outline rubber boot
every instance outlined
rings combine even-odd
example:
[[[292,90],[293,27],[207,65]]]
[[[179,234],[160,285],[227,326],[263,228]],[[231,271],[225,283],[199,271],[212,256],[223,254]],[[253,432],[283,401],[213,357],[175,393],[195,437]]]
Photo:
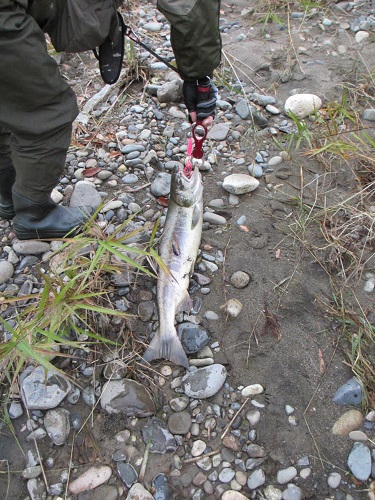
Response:
[[[14,167],[10,167],[5,169],[0,170],[0,217],[6,219],[12,219],[15,215],[12,196],[12,187],[15,181],[16,173]]]
[[[17,236],[20,240],[35,239],[51,239],[62,238],[66,236],[71,237],[78,234],[93,212],[93,207],[84,207],[68,208],[55,204],[49,196],[44,202],[34,202],[20,195],[13,190],[13,200],[16,216],[14,217],[13,224]]]

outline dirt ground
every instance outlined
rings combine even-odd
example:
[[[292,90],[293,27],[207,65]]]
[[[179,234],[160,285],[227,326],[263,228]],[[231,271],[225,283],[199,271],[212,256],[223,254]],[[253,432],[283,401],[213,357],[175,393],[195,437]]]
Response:
[[[291,465],[304,455],[312,456],[311,465],[314,473],[303,483],[304,498],[322,499],[330,495],[326,477],[336,467],[344,475],[347,470],[346,460],[352,444],[346,437],[334,436],[331,431],[334,422],[348,409],[331,402],[335,390],[353,376],[343,353],[344,342],[336,323],[326,313],[326,306],[332,299],[331,278],[307,249],[306,241],[323,249],[326,245],[317,225],[309,224],[300,239],[292,236],[290,228],[298,227],[300,212],[284,201],[299,198],[302,189],[305,203],[333,204],[351,195],[356,187],[350,167],[344,163],[334,164],[330,173],[315,160],[302,155],[300,150],[291,150],[291,160],[283,163],[261,181],[258,189],[249,195],[243,195],[238,207],[228,206],[216,212],[225,216],[230,223],[222,234],[217,234],[216,228],[203,232],[202,244],[223,251],[226,264],[212,276],[211,293],[203,297],[203,310],[219,311],[219,307],[229,298],[238,298],[244,306],[242,313],[234,320],[220,313],[220,321],[204,321],[213,341],[218,340],[222,349],[215,355],[215,362],[224,364],[229,371],[228,383],[233,387],[258,383],[265,387],[265,393],[256,399],[265,404],[257,434],[257,442],[266,448],[268,458],[263,465],[266,477],[275,475],[282,465]],[[253,16],[241,17],[241,9],[253,7],[253,1],[230,0],[222,3],[222,17],[229,23],[238,21],[238,25],[223,35],[223,52],[234,59],[242,81],[268,95],[275,94],[280,108],[293,89],[318,95],[323,101],[340,100],[344,81],[353,82],[358,73],[375,67],[374,41],[359,45],[354,40],[354,34],[335,25],[324,30],[320,27],[321,17],[291,20],[291,29],[272,23],[265,26],[255,23]],[[100,448],[95,452],[104,459],[108,458],[106,447],[115,432],[123,429],[124,421],[100,415],[92,432]],[[212,172],[204,175],[204,202],[226,196],[219,183],[230,166],[220,159]],[[280,152],[271,136],[251,136],[238,156],[244,156],[247,165],[254,159],[254,154],[268,145],[271,156]],[[0,447],[12,464],[12,469],[24,469],[24,460],[17,460],[18,450],[10,433],[3,429]],[[252,279],[245,289],[234,289],[229,282],[229,277],[238,269],[247,272]],[[373,296],[363,293],[363,279],[352,283],[363,308],[374,308]],[[8,498],[14,500],[25,498],[26,490],[13,475]],[[266,316],[277,318],[279,325],[278,338],[270,327],[264,335],[263,328]],[[297,426],[289,425],[284,405],[295,407]],[[336,22],[350,22],[350,16],[329,11],[326,15]],[[66,449],[55,452],[57,463],[63,467],[67,458]],[[346,55],[331,55],[337,45],[346,45]],[[246,216],[245,228],[239,227],[235,221],[241,216]],[[159,471],[155,462],[148,472],[150,478]],[[364,271],[374,270],[375,263],[372,257]],[[366,498],[367,493],[353,493],[355,499]],[[247,38],[239,42],[234,39],[244,32]],[[243,172],[243,167],[234,166],[232,172]],[[167,456],[160,469],[168,470]],[[219,89],[223,99],[228,95],[226,89]],[[375,441],[375,432],[368,431],[369,437]],[[21,424],[14,422],[17,433]],[[266,184],[272,184],[274,189],[268,190]],[[305,49],[302,54],[298,49],[302,45]]]

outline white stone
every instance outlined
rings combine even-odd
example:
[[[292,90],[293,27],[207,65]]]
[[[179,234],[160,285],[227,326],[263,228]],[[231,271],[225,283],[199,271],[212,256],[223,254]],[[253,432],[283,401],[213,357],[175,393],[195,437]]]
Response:
[[[300,477],[303,479],[307,479],[311,474],[311,469],[310,467],[306,467],[308,468],[301,469],[300,473]]]
[[[104,213],[105,213],[111,210],[115,210],[122,207],[123,205],[123,203],[119,200],[112,200],[104,205],[101,211]]]
[[[363,432],[359,430],[354,430],[349,433],[349,438],[354,441],[364,441],[364,442],[368,440],[368,436]]]
[[[126,499],[129,500],[152,500],[154,499],[153,495],[146,490],[143,485],[139,483],[134,483],[136,484],[133,484],[128,493]]]
[[[51,197],[53,201],[57,204],[61,202],[63,199],[63,194],[58,191],[59,190],[53,189],[51,193]]]
[[[211,397],[219,391],[225,382],[227,376],[227,372],[224,366],[219,364],[214,364],[210,366],[198,369],[192,372],[188,372],[182,379],[182,386],[185,393],[188,397],[192,397],[198,399]]]
[[[12,264],[10,262],[3,260],[4,261],[0,261],[0,285],[4,284],[7,281],[12,277],[14,272],[14,268]]]
[[[280,484],[285,484],[289,482],[294,479],[297,475],[297,471],[295,467],[291,466],[291,467],[284,469],[278,471],[277,476],[277,482]]]
[[[98,486],[109,480],[112,474],[112,470],[111,467],[104,465],[106,466],[99,466],[91,467],[76,479],[69,484],[69,492],[75,495],[85,491],[92,490]]]
[[[264,389],[262,385],[258,384],[252,384],[242,389],[241,394],[243,397],[247,397],[263,393],[264,391]]]
[[[330,474],[327,481],[330,488],[335,489],[340,485],[341,480],[341,476],[339,473],[335,472],[334,472]]]
[[[319,110],[322,106],[322,102],[320,98],[313,94],[298,94],[291,96],[286,100],[284,108],[286,113],[292,112],[297,118],[303,118],[313,114],[315,110]]]
[[[355,36],[355,40],[357,43],[361,43],[367,39],[368,37],[369,39],[369,32],[365,31],[358,31]]]
[[[246,418],[249,422],[250,426],[252,427],[256,426],[259,422],[261,417],[259,410],[251,410],[246,413]]]
[[[226,303],[221,306],[220,305],[220,309],[227,313],[227,314],[233,318],[235,318],[239,315],[243,308],[243,305],[239,300],[235,299],[229,299]]]
[[[193,442],[193,445],[191,450],[191,454],[193,457],[197,457],[203,454],[203,453],[207,446],[205,442],[201,440],[197,440]]]
[[[227,192],[238,195],[248,193],[256,189],[259,185],[259,180],[249,175],[243,174],[232,174],[223,179],[223,187]]]
[[[231,490],[227,490],[229,491],[224,492],[221,498],[223,500],[246,500],[249,498],[237,491]]]
[[[282,493],[279,489],[272,485],[270,485],[265,488],[264,493],[266,500],[281,500],[282,498]]]
[[[261,469],[257,469],[249,476],[247,485],[249,489],[253,490],[261,486],[265,483],[265,475],[263,470]]]

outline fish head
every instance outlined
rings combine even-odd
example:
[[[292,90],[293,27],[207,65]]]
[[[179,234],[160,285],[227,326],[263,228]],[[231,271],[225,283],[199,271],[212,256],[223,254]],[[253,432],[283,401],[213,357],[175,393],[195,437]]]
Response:
[[[202,198],[203,189],[202,180],[198,167],[195,167],[189,178],[184,174],[183,167],[176,166],[173,170],[171,181],[171,199],[180,206],[186,207],[190,207],[198,200]]]

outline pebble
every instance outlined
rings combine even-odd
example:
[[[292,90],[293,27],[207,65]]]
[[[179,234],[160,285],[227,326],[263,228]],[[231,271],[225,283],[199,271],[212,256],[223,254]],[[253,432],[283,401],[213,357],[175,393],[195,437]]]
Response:
[[[256,189],[259,185],[259,181],[253,177],[249,175],[243,174],[232,174],[224,178],[223,183],[223,188],[228,192],[237,195],[248,193]]]
[[[166,172],[160,172],[160,174],[159,172],[153,181],[152,181],[150,189],[152,194],[156,197],[164,196],[168,196],[170,192],[171,178],[171,174],[170,174]]]
[[[168,421],[168,425],[169,431],[173,434],[184,435],[188,433],[192,424],[192,420],[189,412],[185,411],[181,411],[170,415]]]
[[[222,500],[246,500],[248,497],[237,491],[233,490],[226,490],[221,497]]]
[[[149,492],[146,490],[144,486],[140,483],[135,483],[130,489],[127,495],[126,499],[129,500],[154,500],[154,496]]]
[[[202,327],[202,326],[194,324],[190,322],[183,322],[178,325],[177,331],[181,339],[182,344],[187,354],[191,354],[196,353],[199,351],[209,343],[209,336],[207,330]]]
[[[13,249],[17,254],[24,255],[37,255],[45,253],[50,250],[50,244],[42,241],[36,240],[26,240],[22,241],[16,241],[13,245]]]
[[[71,385],[69,381],[59,373],[54,371],[45,371],[44,367],[38,365],[28,376],[23,379],[21,386],[21,397],[26,407],[30,410],[38,410],[36,409],[46,410],[54,408],[59,405],[71,390]]]
[[[197,457],[202,455],[207,446],[205,442],[201,440],[196,440],[195,442],[194,440],[191,450],[191,454],[193,457]]]
[[[212,128],[208,131],[207,138],[208,139],[219,141],[224,141],[227,137],[229,133],[230,127],[228,123],[216,123],[218,124],[214,124]]]
[[[11,419],[15,419],[23,415],[23,409],[21,403],[17,401],[13,401],[10,405],[8,410],[9,416]]]
[[[235,476],[235,472],[233,469],[229,468],[224,468],[220,471],[219,476],[219,480],[223,483],[229,483]]]
[[[365,442],[368,440],[368,436],[363,432],[358,430],[354,430],[349,433],[349,438],[354,441],[361,441]]]
[[[256,178],[261,178],[263,175],[264,174],[263,169],[261,166],[255,163],[251,163],[247,168],[250,175]]]
[[[219,364],[213,364],[213,365],[195,370],[195,371],[187,373],[182,379],[182,387],[186,395],[193,398],[202,399],[210,397],[216,394],[222,388],[227,376],[227,372],[224,366]]]
[[[155,412],[155,408],[153,400],[144,386],[130,379],[109,381],[104,384],[100,401],[101,407],[110,414],[121,414],[129,416],[147,417],[151,415]]]
[[[268,485],[264,490],[264,495],[266,499],[267,500],[282,500],[282,492],[276,487],[272,485]]]
[[[166,426],[165,422],[155,417],[151,417],[147,422],[142,428],[142,436],[145,443],[151,443],[150,450],[151,453],[158,453],[163,454],[169,451],[175,452],[177,446],[176,441],[173,435],[169,431]]]
[[[203,220],[204,222],[208,222],[215,225],[226,225],[227,223],[225,217],[219,215],[214,213],[209,212],[205,212],[203,215]]]
[[[248,420],[251,427],[255,427],[259,422],[261,417],[259,410],[251,410],[246,413],[246,419]]]
[[[231,285],[238,289],[240,289],[244,288],[249,284],[250,280],[250,275],[243,271],[236,271],[231,275],[230,280]]]
[[[241,312],[243,308],[243,304],[237,299],[229,299],[226,303],[220,306],[220,310],[222,310],[229,316],[233,318],[236,318]]]
[[[35,466],[28,467],[22,471],[22,476],[25,479],[30,479],[38,477],[41,474],[42,470],[41,466],[37,465]]]
[[[264,387],[259,384],[251,384],[253,385],[246,386],[246,387],[242,389],[241,394],[243,397],[247,398],[247,397],[263,393],[264,391]]]
[[[362,388],[360,383],[357,378],[353,377],[340,387],[336,392],[333,397],[333,402],[337,404],[343,404],[360,405],[362,401]]]
[[[367,481],[370,476],[371,472],[371,455],[370,450],[367,446],[360,442],[355,442],[353,447],[348,457],[347,463],[349,468],[352,473],[358,480],[363,481]]]
[[[313,94],[296,94],[291,96],[286,100],[284,108],[286,113],[292,112],[298,119],[303,118],[309,116],[322,107],[322,103],[321,99],[317,96]]]
[[[285,500],[301,500],[302,496],[302,490],[297,486],[293,484],[289,484],[287,488],[282,494],[282,499]]]
[[[359,44],[363,42],[369,38],[370,34],[370,33],[366,31],[360,30],[355,35],[355,41]]]
[[[78,181],[75,186],[74,190],[71,196],[69,204],[70,207],[89,206],[93,207],[96,210],[102,203],[102,199],[99,193],[92,182],[84,181]]]
[[[39,478],[33,478],[28,480],[27,485],[27,489],[31,500],[45,500],[46,496],[46,488],[44,482]]]
[[[285,484],[289,482],[294,479],[297,475],[297,471],[295,467],[292,466],[285,469],[279,470],[277,473],[277,482],[280,484]]]
[[[137,482],[138,476],[137,472],[131,464],[119,461],[118,463],[117,461],[117,471],[121,479],[127,487],[128,488],[129,488],[134,484]]]
[[[371,108],[370,108],[363,110],[363,114],[362,116],[364,120],[373,121],[375,121],[375,110]]]
[[[247,485],[250,490],[254,490],[261,486],[265,483],[265,479],[266,480],[264,471],[261,469],[256,469],[249,477],[247,483]]]
[[[14,269],[13,264],[8,261],[4,260],[0,260],[0,285],[1,285],[7,282],[12,277],[14,273]]]
[[[335,472],[334,472],[329,475],[327,482],[330,488],[335,489],[340,485],[341,480],[341,476],[339,473]]]
[[[44,425],[47,433],[55,445],[59,446],[65,443],[69,435],[70,429],[70,413],[68,410],[61,408],[50,410],[45,414],[44,419]]]
[[[91,467],[78,477],[69,484],[69,492],[76,495],[85,491],[92,490],[104,483],[111,477],[112,473],[112,469],[106,465],[96,466]]]

